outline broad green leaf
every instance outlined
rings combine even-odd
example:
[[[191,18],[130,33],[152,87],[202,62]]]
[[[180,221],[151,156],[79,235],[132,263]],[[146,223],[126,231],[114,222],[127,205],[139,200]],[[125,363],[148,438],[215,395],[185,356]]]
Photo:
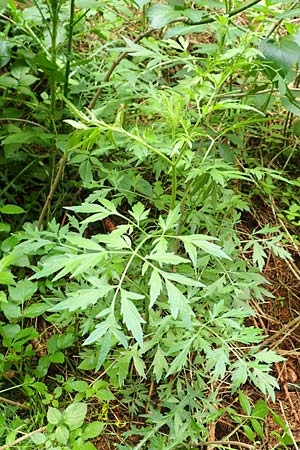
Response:
[[[0,221],[0,233],[9,233],[9,232],[11,228],[9,224],[5,222]]]
[[[85,403],[81,403],[77,402],[79,403],[73,403],[67,407],[65,411],[63,413],[63,422],[71,429],[76,429],[81,427],[85,419],[87,412],[87,406]]]
[[[45,443],[47,439],[44,433],[38,432],[39,433],[35,433],[31,436],[30,437],[31,441],[37,446],[39,446]]]
[[[161,278],[157,270],[153,269],[152,273],[151,274],[149,282],[150,288],[150,297],[149,308],[152,308],[156,301],[162,289],[162,283]]]
[[[37,283],[34,283],[29,280],[25,279],[17,282],[15,286],[13,288],[12,286],[8,288],[11,299],[15,301],[16,302],[21,303],[31,298],[37,290],[38,286]]]
[[[88,383],[85,381],[80,380],[76,381],[72,381],[68,382],[68,387],[69,387],[77,392],[86,392],[89,387]]]
[[[143,343],[143,333],[141,324],[146,322],[141,316],[136,307],[130,299],[128,294],[133,294],[128,292],[121,289],[121,313],[123,317],[123,320],[126,326],[132,333],[134,337],[141,347]]]
[[[160,4],[153,5],[148,9],[147,14],[150,21],[150,26],[153,28],[161,28],[168,24],[173,20],[181,16],[181,11],[174,10],[176,9],[170,5],[159,3]]]
[[[26,212],[23,208],[17,205],[9,204],[3,205],[5,206],[0,207],[0,212],[4,214],[21,214]]]
[[[289,36],[284,36],[277,42],[273,39],[268,39],[262,42],[259,48],[262,52],[265,58],[275,62],[279,64],[282,68],[291,69],[296,62],[299,62],[300,54],[300,48],[294,40]]]
[[[68,443],[69,437],[69,431],[67,427],[63,425],[59,425],[55,430],[54,432],[54,436],[57,441],[61,444],[65,445]]]
[[[91,439],[95,438],[101,434],[105,426],[103,422],[99,421],[94,421],[96,422],[89,423],[85,429],[83,435],[84,439]]]
[[[62,416],[59,410],[55,408],[51,407],[49,407],[47,413],[47,417],[48,423],[55,425],[57,425],[61,422],[62,418]]]
[[[0,308],[5,316],[9,321],[12,321],[21,317],[21,315],[22,315],[20,306],[19,306],[14,303],[10,302],[8,303],[2,303],[1,308]]]
[[[265,419],[270,410],[265,400],[261,399],[256,403],[252,412],[252,417],[258,418],[261,419]]]

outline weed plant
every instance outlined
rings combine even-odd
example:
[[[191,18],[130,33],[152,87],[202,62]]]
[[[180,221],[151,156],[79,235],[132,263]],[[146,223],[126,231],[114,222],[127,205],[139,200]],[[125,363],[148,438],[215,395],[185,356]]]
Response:
[[[94,450],[93,439],[111,429],[126,428],[117,448],[154,449],[190,448],[208,440],[210,427],[224,413],[223,398],[238,393],[240,405],[247,418],[241,419],[234,409],[228,410],[242,434],[254,443],[264,440],[264,426],[268,413],[283,429],[276,437],[282,446],[289,445],[291,438],[286,424],[263,401],[253,406],[241,389],[249,382],[268,399],[275,400],[276,379],[272,376],[272,365],[283,357],[262,346],[263,332],[250,324],[254,313],[249,300],[270,298],[262,272],[270,250],[283,259],[291,258],[281,244],[283,236],[280,227],[266,226],[245,239],[237,232],[243,214],[251,208],[251,192],[246,195],[239,186],[267,194],[276,185],[297,189],[300,183],[281,170],[257,162],[257,152],[250,148],[251,136],[260,142],[260,133],[267,133],[270,117],[278,117],[271,136],[275,147],[284,127],[287,140],[297,139],[292,117],[299,114],[297,99],[299,47],[298,40],[299,26],[288,20],[297,14],[295,3],[271,1],[234,2],[134,1],[115,2],[35,0],[33,4],[18,5],[11,0],[0,3],[1,42],[1,154],[0,231],[2,240],[0,324],[1,344],[0,367],[4,404],[0,419],[1,447]],[[282,122],[281,109],[288,110],[288,121]],[[252,265],[242,254],[251,250]],[[297,211],[288,196],[289,213]],[[141,437],[137,444],[130,444],[132,435]],[[286,33],[276,38],[279,25]],[[129,425],[139,420],[139,426]]]

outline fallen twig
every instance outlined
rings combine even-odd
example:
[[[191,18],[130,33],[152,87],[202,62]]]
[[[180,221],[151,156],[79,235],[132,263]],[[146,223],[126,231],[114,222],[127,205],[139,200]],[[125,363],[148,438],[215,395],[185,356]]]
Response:
[[[11,405],[16,406],[24,410],[29,410],[30,408],[26,405],[23,404],[0,396],[0,401]]]
[[[38,429],[24,435],[14,441],[9,444],[6,444],[0,447],[0,450],[7,450],[12,447],[18,444],[27,439],[33,435],[39,432],[43,432],[46,430],[46,426],[43,426]]]

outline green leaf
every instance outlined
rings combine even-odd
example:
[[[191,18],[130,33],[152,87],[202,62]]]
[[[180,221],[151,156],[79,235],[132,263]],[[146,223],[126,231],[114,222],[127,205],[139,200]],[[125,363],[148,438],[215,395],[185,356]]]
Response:
[[[137,222],[138,223],[143,220],[147,219],[147,218],[149,214],[150,210],[148,210],[146,211],[143,204],[139,202],[132,207],[132,211],[129,211],[130,214],[134,217]]]
[[[59,410],[55,408],[51,407],[49,407],[47,413],[47,417],[48,423],[55,425],[57,425],[61,422],[62,418],[62,416]]]
[[[253,244],[253,255],[252,257],[254,264],[257,264],[260,271],[262,271],[264,267],[266,258],[267,258],[267,254],[264,251],[262,247],[259,243],[255,241]]]
[[[272,350],[265,349],[261,351],[254,354],[256,361],[258,361],[269,364],[272,363],[281,362],[285,360],[285,358],[281,356],[274,351]]]
[[[249,401],[248,397],[244,392],[240,391],[239,394],[239,401],[242,408],[244,412],[247,416],[251,416],[251,409],[252,411],[251,405]]]
[[[40,445],[44,444],[47,439],[45,435],[43,433],[39,432],[37,433],[36,433],[31,436],[30,437],[31,441],[36,445],[40,446]]]
[[[109,317],[108,319],[104,321],[99,324],[97,324],[95,329],[90,335],[84,342],[83,345],[89,345],[93,343],[98,341],[99,342],[102,337],[107,331],[110,327],[111,325],[111,321]]]
[[[270,396],[272,402],[275,402],[275,395],[274,388],[279,389],[279,387],[278,383],[275,378],[259,368],[254,368],[252,374],[250,371],[250,377],[253,382],[258,389],[263,393]]]
[[[198,267],[197,266],[197,250],[195,246],[191,243],[187,241],[184,241],[184,244],[185,250],[193,264],[194,268]]]
[[[37,287],[38,289],[37,283],[30,282],[32,281],[26,279],[18,281],[14,287],[9,287],[9,294],[12,300],[13,300],[19,303],[22,303],[27,300],[31,298],[37,290]]]
[[[84,381],[80,380],[76,381],[74,381],[68,382],[68,387],[69,387],[77,392],[86,392],[89,387],[88,383]]]
[[[255,442],[255,435],[252,429],[251,429],[249,425],[243,425],[243,430],[245,434],[250,441]]]
[[[205,287],[205,285],[198,281],[180,274],[173,272],[165,272],[161,271],[162,275],[165,279],[175,281],[185,286]]]
[[[26,212],[23,208],[17,205],[9,204],[7,204],[1,207],[0,208],[0,212],[4,214],[21,214]]]
[[[162,283],[161,278],[157,270],[154,269],[151,274],[149,282],[150,288],[150,297],[149,308],[152,308],[156,301],[162,289]]]
[[[49,309],[49,304],[45,303],[34,303],[25,308],[24,312],[23,312],[22,316],[28,318],[34,318],[40,316]]]
[[[55,439],[61,444],[65,445],[68,443],[69,437],[69,431],[67,427],[63,425],[60,425],[55,429],[54,434]]]
[[[89,423],[86,428],[83,434],[83,438],[87,440],[88,439],[93,439],[100,435],[101,435],[102,432],[105,426],[103,422],[99,421],[94,421],[96,422]]]
[[[228,364],[229,364],[229,357],[227,352],[221,347],[209,351],[207,354],[208,361],[206,366],[206,370],[210,372],[210,376],[212,380],[216,380],[220,378],[224,378]]]
[[[70,310],[68,311],[84,310],[91,305],[96,304],[99,299],[105,297],[112,288],[113,290],[113,286],[107,284],[102,286],[103,287],[88,289],[79,289],[72,295],[70,294],[67,299],[62,301],[48,309],[50,311],[57,311]]]
[[[141,316],[136,307],[133,303],[129,298],[130,297],[132,298],[133,293],[125,291],[121,288],[121,312],[123,316],[123,320],[126,326],[132,333],[134,337],[141,347],[143,344],[143,333],[141,324],[146,322]],[[140,298],[141,296],[137,297]]]
[[[0,233],[9,233],[9,232],[11,228],[9,224],[5,222],[0,221]]]
[[[273,39],[268,39],[262,42],[259,48],[262,52],[266,59],[268,59],[277,63],[283,68],[287,69],[291,69],[296,62],[299,62],[300,54],[300,47],[294,42],[290,36],[283,37],[277,42]]]
[[[17,305],[11,302],[7,303],[2,303],[1,308],[0,308],[5,316],[9,321],[20,318],[22,314],[21,312],[21,308]]]
[[[141,8],[147,4],[151,2],[151,0],[134,0],[135,3]]]
[[[135,355],[133,357],[133,362],[136,370],[139,376],[143,378],[146,378],[146,374],[145,372],[146,366],[144,362],[139,356]]]
[[[105,249],[93,240],[84,238],[79,235],[73,235],[70,233],[65,237],[67,237],[67,241],[71,244],[76,248],[82,248],[88,250],[96,251],[100,252],[105,250]]]
[[[71,429],[76,429],[81,427],[85,419],[87,412],[87,406],[85,403],[81,403],[77,402],[79,403],[73,403],[67,407],[65,411],[63,413],[63,422]]]
[[[186,364],[187,364],[188,360],[188,355],[193,342],[194,338],[189,338],[191,339],[188,339],[184,347],[179,353],[176,357],[171,364],[167,373],[166,378],[175,373],[179,373]]]
[[[163,371],[167,372],[169,367],[169,365],[165,357],[166,354],[163,351],[159,345],[158,344],[157,349],[157,350],[154,357],[152,365],[153,369],[153,372],[156,378],[157,383],[158,382],[160,381],[162,377]]]
[[[265,434],[261,424],[257,419],[253,418],[251,418],[251,424],[255,432],[260,438],[264,438],[264,436]]]
[[[188,317],[192,317],[193,313],[190,307],[186,298],[178,288],[172,283],[166,280],[166,285],[169,302],[170,306],[171,314],[174,319],[177,319],[179,311],[187,326],[191,325],[188,322]]]
[[[9,40],[4,40],[1,36],[0,43],[0,69],[6,65],[10,60],[12,54],[12,50],[13,44],[8,41]],[[1,0],[0,3],[0,10],[5,9],[7,4],[7,0]]]
[[[182,263],[187,263],[188,261],[187,259],[170,252],[158,252],[156,253],[152,253],[151,255],[147,256],[147,259],[153,260],[160,263],[165,264],[169,264],[176,265]]]
[[[230,260],[232,259],[217,245],[209,241],[214,240],[216,240],[216,238],[203,235],[190,235],[188,236],[179,236],[178,238],[183,241],[184,244],[188,242],[192,244],[205,252],[214,256],[218,258],[224,258]]]
[[[67,123],[73,127],[73,128],[78,129],[88,129],[88,127],[81,122],[79,122],[69,119],[65,119],[64,122]],[[83,0],[81,1],[85,2],[88,0]],[[93,1],[98,1],[96,0],[90,0]],[[76,2],[77,5],[77,0]],[[81,0],[78,0],[79,1]]]
[[[112,344],[112,336],[111,332],[108,332],[105,336],[102,342],[98,355],[96,367],[95,366],[95,370],[97,373],[100,369],[110,351]]]
[[[253,417],[261,419],[265,419],[270,410],[265,400],[260,399],[256,404],[252,412],[252,417]]]
[[[236,392],[238,388],[246,382],[248,378],[248,369],[246,363],[240,361],[238,367],[233,370],[231,376],[231,380],[232,386],[231,384],[232,393]]]
[[[79,167],[79,173],[82,180],[84,184],[90,184],[93,180],[92,167],[90,162],[89,159],[87,159],[81,163]]]
[[[147,15],[150,21],[150,25],[152,28],[156,28],[158,29],[163,27],[168,24],[173,20],[181,16],[181,11],[174,10],[176,9],[170,5],[163,4],[159,3],[161,4],[152,5],[149,9],[148,8]]]

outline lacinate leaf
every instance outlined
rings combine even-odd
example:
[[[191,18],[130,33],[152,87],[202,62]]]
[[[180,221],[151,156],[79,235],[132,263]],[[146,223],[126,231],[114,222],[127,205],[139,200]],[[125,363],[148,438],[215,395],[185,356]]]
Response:
[[[141,347],[143,343],[143,333],[141,324],[145,323],[145,320],[141,316],[133,302],[128,298],[129,296],[127,291],[121,290],[121,312],[123,316],[123,320],[126,326],[132,333],[137,342],[138,342]]]

